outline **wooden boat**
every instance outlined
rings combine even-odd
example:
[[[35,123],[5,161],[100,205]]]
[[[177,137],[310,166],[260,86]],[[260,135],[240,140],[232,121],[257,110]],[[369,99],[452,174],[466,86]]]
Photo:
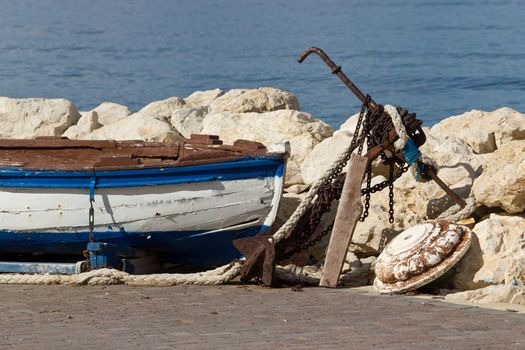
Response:
[[[136,141],[85,141],[54,138],[40,138],[32,140],[0,140],[0,261],[2,256],[81,255],[90,240],[89,213],[91,203],[93,207],[92,241],[111,245],[118,251],[138,251],[141,255],[155,254],[170,262],[197,265],[219,265],[240,257],[231,240],[255,235],[273,224],[283,191],[285,165],[288,152],[286,145],[277,145],[267,150],[261,143],[239,140],[231,145],[223,145],[217,136],[194,135],[184,143],[160,143]]]

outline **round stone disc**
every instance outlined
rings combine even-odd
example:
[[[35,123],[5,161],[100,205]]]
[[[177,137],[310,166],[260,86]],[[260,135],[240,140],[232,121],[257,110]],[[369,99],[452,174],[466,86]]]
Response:
[[[438,278],[456,264],[463,256],[471,245],[471,233],[468,228],[450,221],[438,220],[422,223],[404,231],[393,239],[385,248],[376,261],[374,287],[381,293],[400,293],[414,290],[431,282]]]

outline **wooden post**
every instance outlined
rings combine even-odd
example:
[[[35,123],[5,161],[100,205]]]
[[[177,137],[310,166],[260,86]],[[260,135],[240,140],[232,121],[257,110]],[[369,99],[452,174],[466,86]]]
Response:
[[[356,154],[352,154],[350,161],[350,168],[346,175],[341,197],[339,203],[334,225],[327,251],[324,268],[321,275],[320,286],[333,288],[337,287],[339,276],[341,272],[346,254],[348,248],[354,231],[362,212],[363,207],[361,201],[361,188],[368,161],[367,157]]]

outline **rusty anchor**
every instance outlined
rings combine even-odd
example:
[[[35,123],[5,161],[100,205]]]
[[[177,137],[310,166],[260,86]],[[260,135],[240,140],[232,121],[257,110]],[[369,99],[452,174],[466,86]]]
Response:
[[[357,223],[364,211],[360,198],[364,194],[361,188],[363,179],[374,160],[384,154],[385,150],[391,152],[393,161],[403,164],[407,161],[401,152],[395,150],[393,144],[399,137],[393,127],[386,124],[390,119],[381,105],[377,104],[370,96],[362,93],[357,87],[343,72],[341,66],[337,66],[321,48],[312,47],[305,50],[298,58],[300,64],[313,52],[318,55],[363,104],[356,132],[358,134],[362,115],[365,108],[375,117],[373,121],[380,125],[368,125],[376,134],[381,126],[379,134],[381,139],[370,147],[364,156],[354,153],[349,160],[350,168],[347,174],[340,173],[330,184],[325,184],[322,191],[335,193],[319,193],[319,198],[294,228],[277,247],[268,240],[275,227],[255,237],[234,240],[234,245],[246,258],[241,273],[241,280],[246,281],[254,278],[271,287],[274,283],[273,275],[275,263],[295,263],[303,266],[307,264],[309,254],[308,250],[324,236],[332,232],[321,277],[321,286],[335,288],[337,284],[347,250]],[[415,114],[398,108],[409,138],[419,147],[425,143],[426,137],[421,127],[422,122],[416,118]],[[466,206],[465,201],[456,194],[442,181],[431,167],[427,166],[422,174],[435,181],[462,209]],[[323,230],[315,230],[323,213],[329,210],[329,204],[336,199],[340,200],[334,224]],[[358,140],[355,135],[352,144],[360,142],[359,151],[361,151],[364,138]],[[394,180],[392,176],[392,165],[391,170],[390,189]],[[393,203],[391,199],[391,215],[393,215]],[[370,138],[370,129],[364,135]],[[368,190],[366,203],[372,191]]]

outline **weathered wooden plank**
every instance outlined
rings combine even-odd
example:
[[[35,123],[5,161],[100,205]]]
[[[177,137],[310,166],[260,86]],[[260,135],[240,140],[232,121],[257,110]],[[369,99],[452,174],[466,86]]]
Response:
[[[178,158],[179,154],[179,147],[144,147],[142,148],[137,148],[132,151],[130,155],[134,157],[155,158],[170,158],[174,159]]]
[[[95,165],[100,170],[119,170],[174,166],[182,166],[206,164],[234,161],[250,157],[257,157],[266,154],[266,148],[260,143],[242,140],[236,142],[232,145],[223,145],[218,136],[210,135],[194,135],[186,142],[148,142],[137,140],[116,141],[112,140],[72,140],[56,137],[46,137],[35,139],[0,139],[0,165],[8,166],[28,170],[39,170],[90,171]],[[143,158],[139,161],[110,160],[106,162],[103,158],[117,158]]]
[[[357,154],[352,154],[349,171],[347,172],[335,221],[327,251],[325,263],[321,276],[320,286],[333,288],[337,287],[338,281],[349,244],[363,208],[361,201],[361,190],[362,180],[366,170],[368,158]]]
[[[121,166],[136,165],[141,164],[141,160],[137,158],[125,157],[126,156],[122,157],[101,157],[99,161],[95,163],[94,162],[94,167],[115,166]]]
[[[62,148],[90,148],[94,149],[115,148],[116,146],[116,141],[110,140],[73,140],[51,137],[41,137],[36,139],[0,139],[0,148],[39,149]]]

